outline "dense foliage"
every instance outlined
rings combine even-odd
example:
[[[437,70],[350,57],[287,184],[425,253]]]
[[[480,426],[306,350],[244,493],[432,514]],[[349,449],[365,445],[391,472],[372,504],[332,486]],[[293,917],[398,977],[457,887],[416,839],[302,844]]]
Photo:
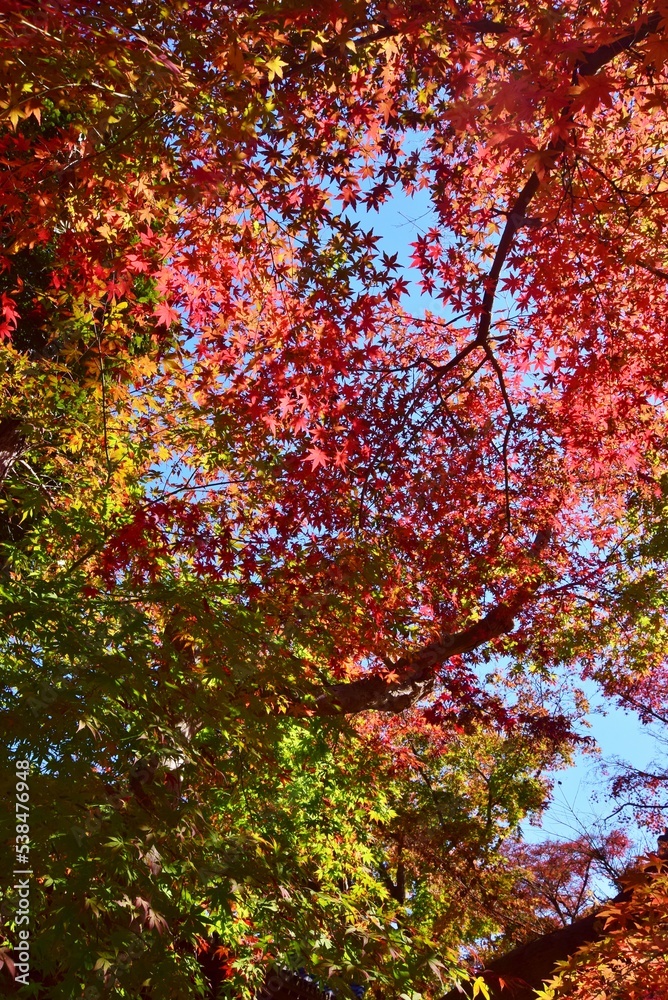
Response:
[[[205,994],[203,955],[216,948],[223,996],[251,995],[271,965],[306,970],[342,994],[362,985],[379,997],[439,996],[450,979],[465,981],[465,951],[517,932],[517,883],[541,862],[509,847],[523,817],[539,814],[548,793],[547,771],[570,761],[586,704],[576,685],[582,676],[650,718],[665,712],[666,422],[668,266],[667,7],[627,2],[494,3],[341,0],[125,2],[1,0],[0,5],[0,247],[1,701],[5,861],[13,865],[16,762],[30,761],[31,980],[26,997],[181,997]],[[396,200],[430,206],[406,269],[372,229],[373,213]],[[10,888],[3,902],[9,990],[18,897]],[[542,899],[522,891],[522,912],[549,922]]]

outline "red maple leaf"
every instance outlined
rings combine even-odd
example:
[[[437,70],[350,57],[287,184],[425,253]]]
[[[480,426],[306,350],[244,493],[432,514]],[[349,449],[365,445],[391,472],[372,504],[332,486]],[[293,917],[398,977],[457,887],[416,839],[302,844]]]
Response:
[[[330,460],[326,453],[324,452],[316,446],[314,446],[309,451],[302,461],[311,461],[311,471],[313,471],[320,466],[326,466]]]
[[[164,325],[165,327],[169,327],[174,323],[179,322],[180,318],[179,313],[165,302],[161,302],[155,309],[153,314],[156,318],[159,325]]]

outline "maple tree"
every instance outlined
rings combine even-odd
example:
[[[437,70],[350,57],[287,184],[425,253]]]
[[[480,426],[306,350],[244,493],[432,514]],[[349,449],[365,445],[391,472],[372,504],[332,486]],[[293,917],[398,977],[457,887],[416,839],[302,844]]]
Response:
[[[526,4],[323,2],[34,3],[4,0],[0,8],[2,307],[0,462],[2,478],[2,719],[9,742],[4,771],[11,790],[17,753],[32,760],[37,989],[54,998],[84,992],[176,997],[206,988],[196,950],[217,930],[229,995],[256,990],[269,963],[307,969],[344,989],[363,980],[387,995],[437,994],[448,977],[463,977],[457,950],[504,925],[498,903],[514,891],[502,841],[546,801],[545,771],[571,759],[581,698],[559,703],[557,677],[594,677],[612,699],[648,697],[660,713],[664,664],[666,288],[666,7],[626,2]],[[412,245],[411,269],[386,251],[369,218],[399,191],[409,199],[429,195],[431,220]],[[411,312],[411,281],[426,301]]]
[[[536,936],[536,930],[545,935],[560,927],[575,923],[582,916],[600,906],[601,885],[595,886],[594,882],[604,880],[620,888],[622,878],[631,863],[629,838],[618,829],[598,837],[582,835],[571,841],[559,841],[547,840],[538,844],[510,843],[507,848],[514,862],[513,870],[519,865],[520,876],[515,884],[511,911],[504,925],[503,944],[510,947]]]

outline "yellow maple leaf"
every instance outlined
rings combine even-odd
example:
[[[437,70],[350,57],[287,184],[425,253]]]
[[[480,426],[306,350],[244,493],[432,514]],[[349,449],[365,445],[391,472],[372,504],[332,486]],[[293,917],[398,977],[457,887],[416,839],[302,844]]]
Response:
[[[281,60],[279,56],[276,56],[265,64],[268,71],[268,78],[271,83],[276,76],[282,79],[283,77],[283,67],[288,65],[287,63]]]

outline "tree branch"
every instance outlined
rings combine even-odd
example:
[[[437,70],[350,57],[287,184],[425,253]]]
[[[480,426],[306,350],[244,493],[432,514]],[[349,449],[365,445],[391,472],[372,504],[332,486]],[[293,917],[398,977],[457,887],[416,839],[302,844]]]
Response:
[[[613,42],[600,46],[580,59],[576,65],[574,76],[578,77],[592,76],[618,55],[632,47],[636,43],[646,38],[648,34],[657,29],[663,16],[660,12],[656,11],[648,15],[646,21],[633,32],[629,32]]]
[[[400,680],[388,683],[382,676],[370,675],[348,682],[334,683],[315,699],[315,714],[321,716],[334,716],[344,714],[354,714],[364,711],[383,711],[397,714],[411,707],[418,701],[432,692],[436,681],[436,668],[454,656],[471,652],[493,639],[512,631],[517,613],[535,594],[537,582],[518,588],[509,600],[500,603],[478,621],[463,630],[441,637],[426,644],[421,648],[392,664],[393,670],[400,675]],[[529,554],[534,560],[539,557],[549,542],[551,533],[547,530],[540,530],[536,535]]]
[[[538,191],[542,182],[537,173],[533,171],[513,202],[504,213],[507,220],[494,256],[490,270],[487,275],[475,337],[448,362],[434,369],[441,378],[478,347],[485,348],[488,340],[499,279],[517,232],[525,223],[528,208]],[[655,11],[634,32],[630,31],[615,41],[601,46],[582,56],[574,67],[572,80],[574,87],[581,78],[593,76],[617,56],[630,48],[657,28],[663,16]],[[565,141],[561,139],[549,144],[545,151],[557,153],[564,149]],[[563,109],[564,118],[572,117],[571,104]]]
[[[7,479],[13,467],[27,449],[27,443],[23,433],[21,420],[14,417],[5,417],[0,420],[0,485]]]

